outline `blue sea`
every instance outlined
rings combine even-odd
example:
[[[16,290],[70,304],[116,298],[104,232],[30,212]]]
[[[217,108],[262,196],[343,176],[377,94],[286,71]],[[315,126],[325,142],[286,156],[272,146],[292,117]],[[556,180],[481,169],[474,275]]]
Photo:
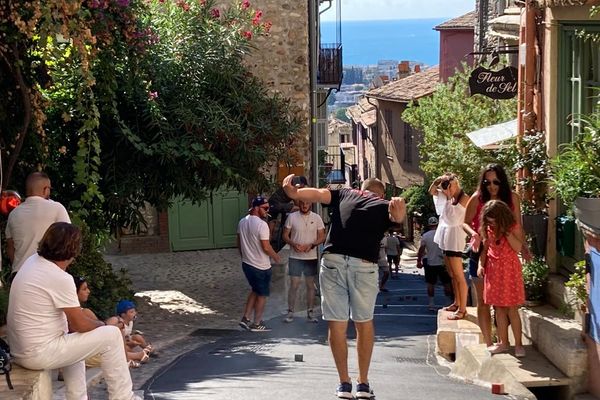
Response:
[[[341,36],[343,47],[343,66],[360,65],[376,65],[378,60],[406,60],[422,62],[428,65],[436,65],[439,61],[439,32],[432,29],[447,19],[408,19],[404,20],[352,21],[342,21]],[[321,24],[322,43],[336,43],[336,26],[335,22],[326,21]]]

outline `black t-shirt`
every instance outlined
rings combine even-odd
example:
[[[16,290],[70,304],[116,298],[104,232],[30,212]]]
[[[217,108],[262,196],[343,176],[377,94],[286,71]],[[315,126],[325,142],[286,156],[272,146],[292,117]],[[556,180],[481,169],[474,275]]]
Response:
[[[278,188],[269,198],[269,203],[270,207],[277,211],[282,211],[289,212],[293,207],[293,203],[292,199],[288,197],[283,188]]]
[[[329,207],[331,226],[324,247],[325,252],[341,254],[363,259],[376,263],[378,259],[380,243],[384,234],[392,224],[389,218],[388,206],[389,202],[376,196],[372,193],[353,189],[331,190],[331,201]]]

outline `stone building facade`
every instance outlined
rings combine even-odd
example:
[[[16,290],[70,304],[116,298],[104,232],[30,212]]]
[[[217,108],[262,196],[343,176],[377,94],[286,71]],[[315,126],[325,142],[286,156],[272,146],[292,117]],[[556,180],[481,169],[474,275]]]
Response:
[[[279,93],[285,97],[291,99],[293,105],[298,111],[300,118],[304,122],[301,134],[302,139],[296,149],[291,149],[293,155],[297,151],[297,161],[304,164],[304,168],[308,171],[310,164],[310,149],[309,145],[310,129],[310,95],[309,42],[308,1],[277,0],[253,0],[252,6],[263,11],[263,20],[272,22],[272,27],[268,36],[257,38],[253,41],[256,47],[246,61],[256,76],[260,77],[272,91]]]

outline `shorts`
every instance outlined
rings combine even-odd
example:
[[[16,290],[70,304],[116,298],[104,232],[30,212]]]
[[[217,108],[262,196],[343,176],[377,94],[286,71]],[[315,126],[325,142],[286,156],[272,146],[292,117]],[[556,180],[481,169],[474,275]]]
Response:
[[[289,276],[297,277],[301,277],[303,275],[306,277],[315,276],[317,275],[318,265],[318,259],[301,259],[289,258],[288,271]]]
[[[378,267],[376,263],[345,255],[329,253],[325,253],[321,259],[320,278],[320,285],[322,304],[322,311],[323,319],[329,321],[348,321],[349,318],[356,322],[367,322],[372,320],[377,296],[379,291],[378,280]]]
[[[386,262],[382,262],[378,263],[378,265],[379,271],[384,272],[390,272],[390,267],[388,263],[387,264],[387,260]]]
[[[389,263],[393,263],[395,265],[399,265],[399,255],[387,255],[388,264]]]
[[[440,282],[445,285],[451,282],[451,279],[444,265],[424,265],[425,275],[425,281],[429,284],[435,285],[439,279]]]
[[[448,257],[457,257],[462,258],[463,254],[463,252],[459,251],[444,250],[444,255]]]
[[[270,294],[270,285],[272,273],[272,269],[270,268],[267,270],[262,270],[254,267],[246,263],[242,262],[242,267],[247,280],[251,287],[253,292],[259,296],[268,297]]]
[[[471,278],[477,278],[477,273],[479,262],[480,253],[471,251],[469,253],[469,274]]]

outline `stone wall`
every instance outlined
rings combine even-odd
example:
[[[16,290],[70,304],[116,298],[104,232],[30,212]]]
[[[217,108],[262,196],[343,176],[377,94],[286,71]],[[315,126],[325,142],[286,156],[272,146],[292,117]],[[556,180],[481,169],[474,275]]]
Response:
[[[476,0],[475,10],[476,10],[478,14],[477,21],[475,25],[474,46],[474,51],[478,52],[486,48],[495,47],[498,43],[498,38],[488,35],[488,21],[499,16],[498,10],[501,6],[507,4],[509,0]],[[483,40],[480,39],[482,34],[482,27],[483,29]]]
[[[272,22],[272,26],[269,36],[257,38],[253,42],[257,47],[246,60],[256,76],[261,78],[272,91],[279,93],[292,100],[292,104],[297,108],[301,119],[304,123],[301,135],[304,139],[300,146],[299,152],[302,156],[306,170],[310,165],[310,150],[308,144],[310,132],[310,83],[309,62],[308,1],[278,0],[253,0],[252,6],[263,11],[263,20]]]

